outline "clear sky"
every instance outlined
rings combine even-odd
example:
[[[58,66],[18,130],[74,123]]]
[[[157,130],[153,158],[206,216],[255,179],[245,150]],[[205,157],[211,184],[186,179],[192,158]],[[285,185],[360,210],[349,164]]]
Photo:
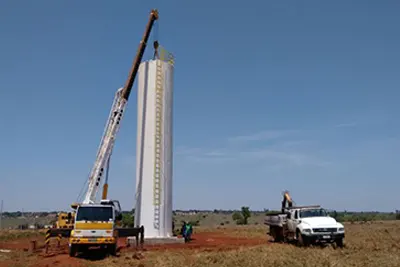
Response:
[[[162,45],[175,54],[174,123],[174,209],[189,209],[239,208],[246,204],[252,209],[279,208],[282,190],[289,190],[297,204],[320,204],[331,209],[394,211],[399,208],[400,112],[400,27],[400,1],[265,1],[210,1],[157,0],[135,1],[4,1],[0,5],[0,112],[1,116],[0,195],[6,210],[44,210],[67,209],[76,198],[92,166],[116,89],[124,84],[152,7],[158,7],[160,15],[157,37]],[[131,209],[134,205],[137,101],[135,90],[131,96],[114,151],[110,173],[110,196],[121,201],[123,209]],[[148,60],[153,53],[151,45],[144,56]]]

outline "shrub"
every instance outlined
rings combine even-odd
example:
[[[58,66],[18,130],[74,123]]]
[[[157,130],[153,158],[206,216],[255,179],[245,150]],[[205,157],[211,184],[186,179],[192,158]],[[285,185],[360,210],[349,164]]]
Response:
[[[251,213],[249,209],[249,207],[244,207],[244,205],[241,209],[241,212],[234,212],[232,216],[232,219],[237,223],[235,224],[242,225],[247,225],[248,223],[248,218],[252,217],[251,216]]]

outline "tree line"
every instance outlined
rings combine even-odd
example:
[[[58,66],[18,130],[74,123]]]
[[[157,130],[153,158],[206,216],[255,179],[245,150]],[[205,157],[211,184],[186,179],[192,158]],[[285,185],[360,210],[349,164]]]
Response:
[[[395,212],[364,212],[342,211],[328,211],[329,215],[335,219],[340,222],[352,222],[384,220],[400,220],[400,210],[396,210]],[[279,213],[280,211],[264,209],[264,211],[250,211],[250,207],[244,206],[239,210],[225,210],[203,211],[199,210],[183,211],[179,210],[179,212],[196,212],[200,213],[204,212],[218,214],[232,214],[232,219],[238,224],[248,224],[248,219],[254,214],[263,214],[267,215],[270,214]],[[3,212],[3,218],[17,218],[23,215],[27,217],[36,216],[41,217],[45,217],[51,215],[55,215],[59,212],[54,211],[50,212],[23,212],[18,211],[16,212]],[[134,217],[134,209],[130,211],[123,211],[123,218],[122,222],[125,226],[129,227],[133,227]],[[174,213],[178,211],[177,209]]]

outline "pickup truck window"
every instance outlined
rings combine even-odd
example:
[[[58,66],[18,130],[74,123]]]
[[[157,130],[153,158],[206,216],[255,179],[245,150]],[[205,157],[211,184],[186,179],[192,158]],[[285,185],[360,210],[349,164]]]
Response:
[[[301,218],[314,217],[326,217],[327,215],[326,211],[323,209],[309,209],[305,210],[301,210],[300,212],[300,216]]]

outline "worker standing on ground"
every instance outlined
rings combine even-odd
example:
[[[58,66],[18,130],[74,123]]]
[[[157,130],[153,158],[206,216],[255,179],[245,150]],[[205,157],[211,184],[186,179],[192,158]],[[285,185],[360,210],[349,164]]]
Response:
[[[191,223],[188,223],[184,222],[182,228],[182,235],[185,241],[185,243],[189,242],[191,240],[191,236],[193,232],[193,229]]]
[[[180,232],[180,234],[184,237],[186,226],[186,222],[184,221],[182,221],[182,226]]]

